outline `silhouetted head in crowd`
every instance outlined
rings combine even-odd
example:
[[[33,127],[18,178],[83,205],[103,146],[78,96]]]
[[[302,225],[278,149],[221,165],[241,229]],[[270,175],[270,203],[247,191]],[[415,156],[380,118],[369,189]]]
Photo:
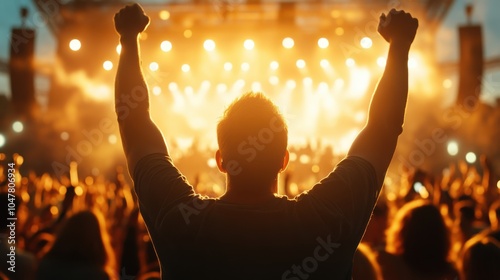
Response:
[[[431,274],[435,275],[446,270],[449,266],[447,258],[450,250],[450,234],[446,223],[438,208],[427,201],[421,200],[417,200],[405,204],[397,213],[391,226],[388,231],[387,242],[387,251],[391,253],[402,257],[405,262],[414,270],[426,274]]]
[[[462,255],[460,262],[461,266],[462,279],[467,280],[484,280],[499,279],[500,275],[500,243],[492,237],[486,237],[482,235],[479,235],[472,238],[465,243]]]
[[[105,227],[104,220],[101,214],[90,211],[81,211],[71,216],[66,220],[57,234],[56,238],[51,248],[44,258],[54,259],[79,263],[96,266],[110,272],[114,269],[114,253],[111,247],[109,237]]]
[[[288,162],[288,153],[287,149],[288,139],[288,130],[285,121],[278,108],[271,100],[261,93],[250,92],[243,95],[232,103],[225,111],[217,127],[217,136],[219,149],[216,153],[216,158],[219,169],[228,175],[228,186],[246,193],[258,193],[267,192],[269,187],[276,179],[279,172],[285,169]],[[255,189],[260,187],[265,189]]]
[[[373,211],[372,216],[366,230],[362,241],[368,243],[373,248],[382,247],[385,243],[385,231],[387,227],[387,223],[389,214],[389,208],[386,201],[384,196],[381,196],[377,202]]]

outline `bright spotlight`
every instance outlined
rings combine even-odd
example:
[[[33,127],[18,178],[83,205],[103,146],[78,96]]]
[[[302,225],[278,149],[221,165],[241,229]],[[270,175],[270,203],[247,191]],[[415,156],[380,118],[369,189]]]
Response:
[[[162,91],[160,87],[158,86],[154,86],[152,90],[152,91],[155,96],[159,96],[160,95]]]
[[[121,54],[121,50],[122,48],[121,44],[118,44],[116,48],[116,51],[119,56]]]
[[[450,141],[447,146],[447,153],[448,151],[449,155],[454,156],[458,154],[459,148],[458,143],[454,141]]]
[[[477,158],[476,154],[472,152],[468,152],[465,157],[465,158],[468,163],[472,164],[476,162]]]
[[[231,71],[233,66],[232,63],[228,62],[224,63],[224,70],[227,71]]]
[[[251,85],[251,90],[254,92],[260,92],[262,91],[262,87],[260,82],[253,82]]]
[[[287,85],[285,86],[289,89],[294,89],[296,86],[296,82],[293,80],[287,80],[285,85]]]
[[[449,79],[445,79],[443,82],[443,87],[446,89],[448,89],[452,87],[452,81]]]
[[[192,36],[192,31],[190,29],[186,29],[183,33],[184,37],[187,38],[191,38]]]
[[[309,77],[305,77],[303,80],[303,84],[306,86],[311,86],[313,82],[312,80],[313,79]]]
[[[247,71],[248,71],[250,67],[249,63],[245,62],[241,64],[241,70],[246,72]]]
[[[117,136],[114,134],[110,134],[108,137],[108,142],[111,144],[116,144],[118,140]]]
[[[156,72],[159,68],[159,66],[157,62],[151,62],[149,65],[149,69],[154,72],[155,70]]]
[[[216,91],[220,94],[221,94],[227,91],[227,87],[226,84],[221,83],[216,86]]]
[[[164,41],[162,41],[160,45],[161,50],[165,52],[169,52],[172,48],[172,43],[170,41],[166,40]]]
[[[160,11],[159,15],[160,19],[164,20],[168,20],[170,18],[170,14],[169,11],[165,10],[161,10],[163,11]]]
[[[0,147],[3,147],[6,143],[6,139],[4,135],[2,134],[0,134]]]
[[[252,50],[254,48],[255,44],[253,40],[249,39],[248,39],[244,41],[244,48],[248,50]]]
[[[283,47],[289,49],[293,48],[294,44],[294,40],[292,38],[288,37],[287,37],[283,39],[282,43]]]
[[[305,61],[302,59],[298,59],[296,62],[296,64],[297,68],[301,69],[305,67],[306,65]]]
[[[360,43],[361,47],[367,49],[371,47],[372,47],[373,42],[372,41],[369,37],[363,37],[360,41]]]
[[[381,56],[377,58],[377,65],[382,68],[386,66],[386,58]]]
[[[324,38],[320,38],[318,41],[318,46],[323,49],[327,48],[329,45],[329,43],[328,39]]]
[[[275,85],[275,86],[279,84],[279,78],[276,76],[270,76],[269,78],[269,82],[271,85]]]
[[[497,188],[500,189],[500,179],[497,183]]]
[[[323,68],[328,68],[330,65],[329,61],[326,59],[322,59],[320,62],[320,66]]]
[[[208,40],[205,40],[204,45],[205,50],[209,51],[213,51],[215,49],[216,45],[214,41],[210,39],[206,39]]]
[[[178,90],[178,85],[174,82],[170,82],[168,86],[168,87],[170,91],[174,91]]]
[[[355,60],[351,58],[347,58],[345,62],[348,67],[353,67],[355,64]]]
[[[189,72],[190,70],[190,65],[188,64],[184,64],[181,66],[181,70],[184,72]]]
[[[15,121],[12,125],[12,129],[17,133],[21,133],[22,132],[24,128],[23,123],[19,121]]]
[[[279,63],[276,61],[272,61],[270,64],[270,68],[273,70],[277,70],[279,67]]]
[[[110,61],[108,60],[104,62],[103,65],[103,69],[107,71],[110,71],[113,67],[113,63]]]
[[[69,42],[69,46],[72,51],[76,51],[80,50],[81,46],[81,42],[77,39],[73,39]]]
[[[69,133],[65,131],[61,132],[60,136],[61,140],[66,141],[69,139]]]

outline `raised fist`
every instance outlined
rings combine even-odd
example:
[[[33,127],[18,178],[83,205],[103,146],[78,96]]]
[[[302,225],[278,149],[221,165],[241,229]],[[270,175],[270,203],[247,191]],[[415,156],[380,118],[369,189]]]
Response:
[[[127,35],[135,36],[145,30],[149,23],[150,19],[139,4],[135,3],[135,4],[125,6],[119,12],[115,14],[114,20],[115,26],[116,31],[122,36],[129,36]]]
[[[395,42],[410,45],[413,41],[415,37],[418,26],[418,20],[412,17],[410,13],[407,13],[402,10],[398,11],[393,8],[387,15],[383,14],[380,17],[380,22],[378,27],[378,31],[387,42],[391,43]]]

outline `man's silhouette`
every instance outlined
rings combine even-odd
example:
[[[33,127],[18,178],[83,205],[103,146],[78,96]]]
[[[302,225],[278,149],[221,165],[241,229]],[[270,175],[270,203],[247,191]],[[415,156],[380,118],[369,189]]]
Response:
[[[350,279],[353,255],[366,227],[383,182],[385,174],[395,149],[398,136],[402,131],[408,88],[408,53],[419,22],[408,13],[392,10],[387,16],[383,14],[380,20],[379,32],[390,44],[385,71],[372,98],[368,121],[352,145],[347,155],[330,174],[311,189],[292,200],[276,195],[278,174],[286,168],[288,162],[287,139],[287,126],[277,108],[265,95],[258,93],[244,94],[226,110],[217,128],[219,150],[215,153],[218,168],[227,175],[227,192],[218,199],[205,198],[198,195],[172,162],[162,134],[150,118],[147,86],[141,73],[138,36],[149,24],[149,19],[139,5],[135,4],[124,8],[115,15],[115,25],[122,47],[116,81],[116,108],[124,150],[127,158],[129,171],[134,181],[141,211],[158,255],[163,279]]]

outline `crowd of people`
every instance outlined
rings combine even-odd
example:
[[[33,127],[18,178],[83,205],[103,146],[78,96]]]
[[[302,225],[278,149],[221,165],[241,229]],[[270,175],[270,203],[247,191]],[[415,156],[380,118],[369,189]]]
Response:
[[[482,156],[480,169],[462,162],[453,162],[440,176],[432,176],[420,170],[405,169],[399,181],[387,180],[362,241],[354,258],[353,279],[494,279],[500,275],[500,191],[488,160]],[[23,157],[15,154],[12,162],[17,162],[15,196],[17,218],[15,232],[16,263],[15,274],[8,270],[8,224],[4,218],[2,224],[1,273],[2,279],[159,279],[160,271],[154,249],[138,209],[136,197],[122,167],[117,168],[114,180],[90,176],[78,178],[76,163],[72,165],[70,175],[59,178],[50,174],[37,175],[31,172],[20,172]],[[332,149],[324,149],[322,155],[312,162],[302,163],[297,159],[295,165],[282,179],[286,193],[292,198],[298,190],[289,189],[295,184],[293,173],[305,166],[319,166],[319,170],[324,170],[338,160],[332,153]],[[7,174],[6,169],[7,155],[1,154],[3,172],[0,173],[2,205],[7,206]],[[195,179],[192,188],[208,195],[218,195]],[[321,165],[327,157],[333,159],[327,166]],[[309,172],[312,180],[317,180],[317,172]],[[300,182],[309,181],[301,177]],[[181,163],[187,159],[179,158]]]

